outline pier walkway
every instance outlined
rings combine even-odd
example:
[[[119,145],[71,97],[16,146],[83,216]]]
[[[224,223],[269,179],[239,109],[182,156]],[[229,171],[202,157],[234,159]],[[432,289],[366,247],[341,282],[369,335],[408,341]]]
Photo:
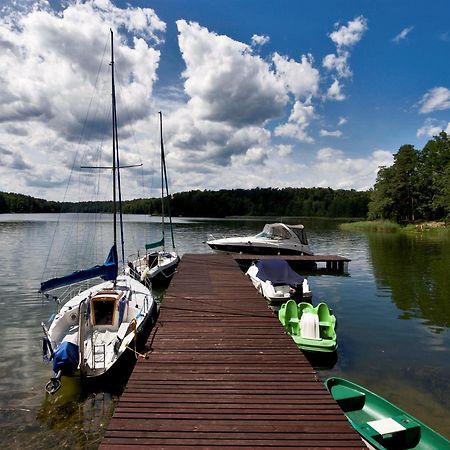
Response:
[[[159,319],[147,342],[149,353],[147,359],[139,359],[109,423],[100,447],[102,449],[188,449],[192,448],[215,449],[234,448],[243,449],[281,449],[285,448],[332,449],[366,448],[303,354],[286,334],[278,320],[230,255],[206,254],[185,254],[163,300]]]

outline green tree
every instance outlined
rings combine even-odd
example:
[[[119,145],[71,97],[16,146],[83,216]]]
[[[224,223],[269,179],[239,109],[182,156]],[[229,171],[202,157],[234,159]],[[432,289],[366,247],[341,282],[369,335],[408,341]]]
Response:
[[[418,207],[419,195],[419,177],[418,173],[419,159],[419,152],[411,145],[403,145],[394,156],[394,164],[390,167],[381,167],[377,175],[377,179],[373,190],[369,207],[369,217],[371,220],[376,219],[385,219],[394,220],[397,222],[412,221],[416,220]]]
[[[447,216],[450,212],[448,200],[446,200],[449,183],[447,174],[450,163],[450,136],[443,132],[436,136],[426,144],[421,154],[420,180],[421,206],[424,219],[438,219]]]

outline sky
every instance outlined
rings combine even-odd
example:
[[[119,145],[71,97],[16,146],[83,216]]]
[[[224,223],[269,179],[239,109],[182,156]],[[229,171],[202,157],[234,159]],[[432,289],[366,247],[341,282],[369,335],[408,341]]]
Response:
[[[0,191],[20,193],[50,200],[92,200],[106,195],[99,187],[98,175],[109,180],[108,170],[81,168],[111,165],[111,145],[110,28],[113,32],[121,165],[141,165],[121,170],[122,197],[129,199],[160,195],[158,111],[162,111],[165,150],[170,192],[266,187],[320,187],[362,190],[373,188],[379,166],[389,166],[401,145],[412,144],[419,150],[433,137],[443,130],[450,133],[450,2],[446,0],[324,0],[317,2],[298,0],[236,0],[58,1],[0,0]]]

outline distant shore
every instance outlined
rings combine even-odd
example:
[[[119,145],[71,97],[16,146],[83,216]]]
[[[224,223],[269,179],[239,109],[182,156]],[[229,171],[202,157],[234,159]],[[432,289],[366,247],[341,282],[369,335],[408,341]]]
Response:
[[[443,221],[433,221],[421,222],[403,225],[388,221],[357,221],[359,222],[354,222],[339,224],[339,229],[347,231],[366,231],[389,232],[427,233],[450,233],[450,224]]]

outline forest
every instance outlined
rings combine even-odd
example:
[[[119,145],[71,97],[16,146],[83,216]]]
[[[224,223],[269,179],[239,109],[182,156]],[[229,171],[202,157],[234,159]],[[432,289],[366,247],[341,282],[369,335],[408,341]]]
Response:
[[[394,156],[394,165],[387,167],[381,167],[378,172],[376,182],[371,193],[371,199],[368,206],[368,220],[385,219],[401,224],[422,221],[437,221],[450,219],[450,136],[443,132],[429,141],[420,152],[411,145],[403,145]]]
[[[172,216],[197,217],[254,216],[292,216],[366,218],[368,210],[369,193],[352,190],[335,190],[328,188],[258,188],[247,190],[242,189],[213,191],[205,190],[198,190],[172,194],[170,204]],[[23,195],[0,192],[0,213],[29,213],[82,212],[90,213],[99,212],[112,212],[112,202],[84,202],[80,203],[60,202],[52,202]],[[156,198],[149,199],[136,199],[123,202],[123,212],[127,214],[148,214],[157,215],[161,213],[161,200]]]

